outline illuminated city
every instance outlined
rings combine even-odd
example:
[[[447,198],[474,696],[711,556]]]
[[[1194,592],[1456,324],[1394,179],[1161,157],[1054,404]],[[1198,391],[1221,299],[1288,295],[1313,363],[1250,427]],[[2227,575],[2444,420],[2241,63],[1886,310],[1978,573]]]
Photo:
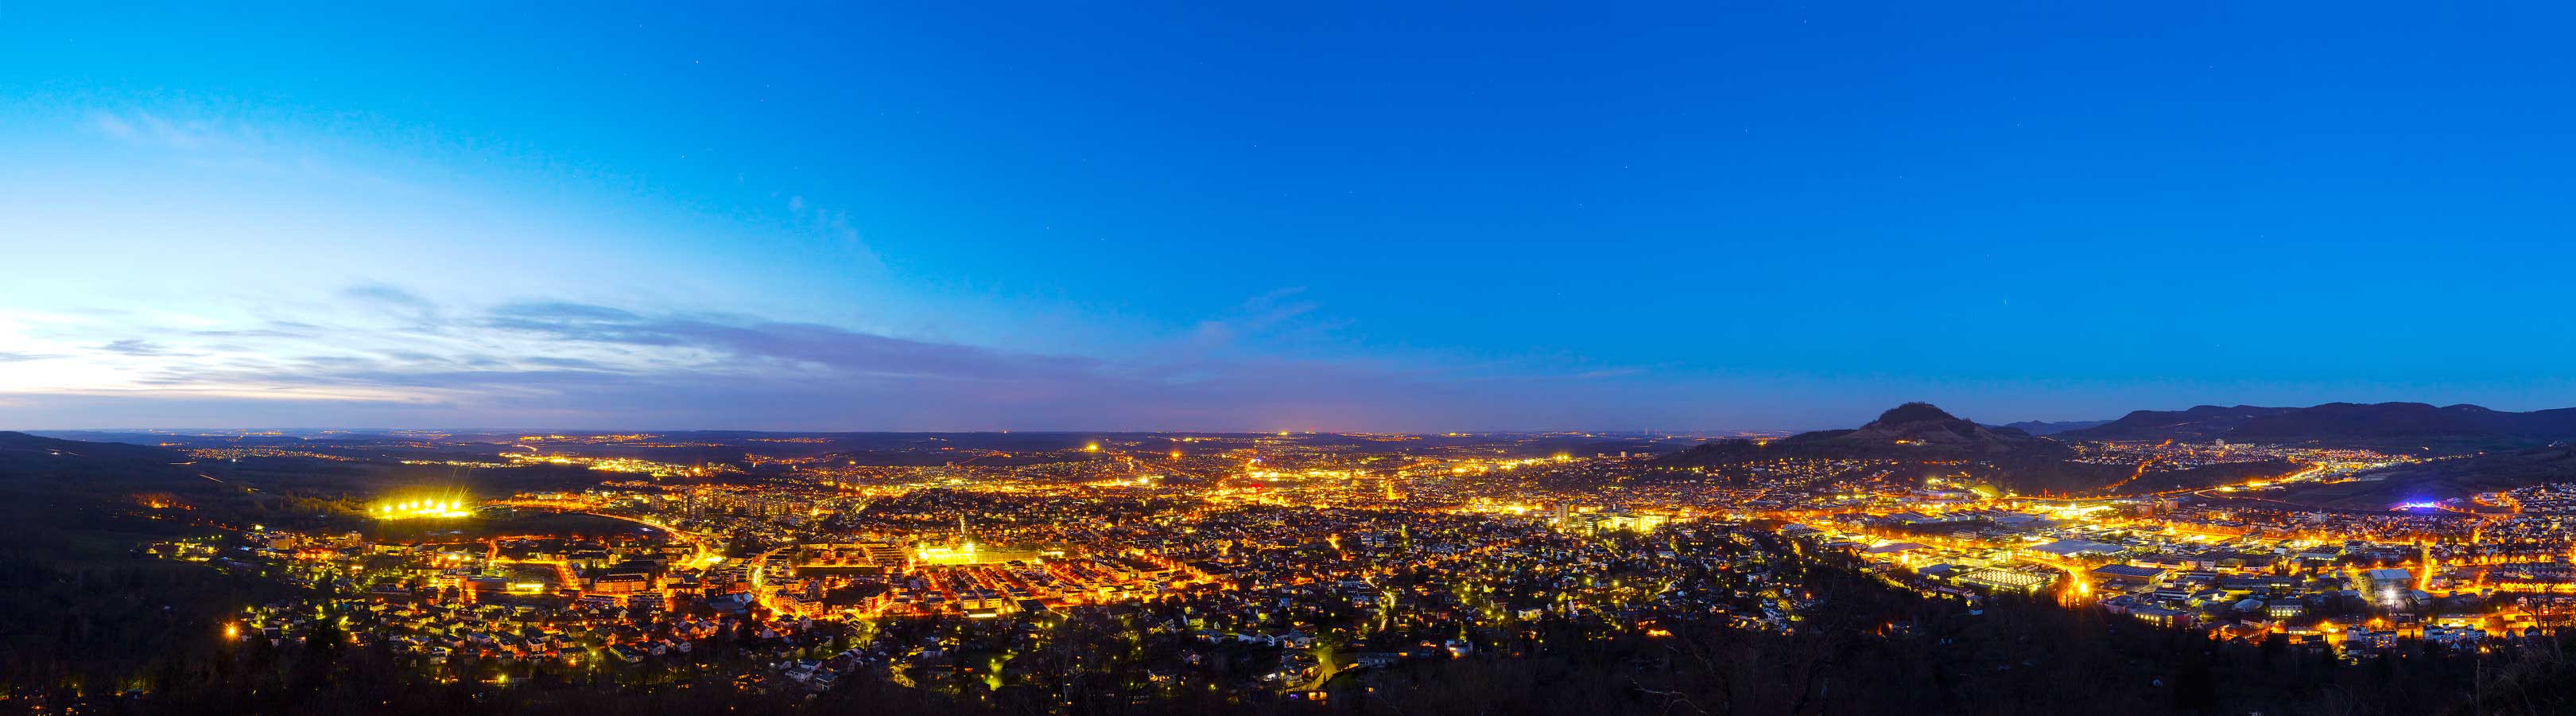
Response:
[[[2122,423],[2034,438],[1911,403],[1857,430],[1758,436],[1592,433],[656,434],[261,437],[299,450],[243,450],[241,435],[159,431],[127,440],[184,457],[185,478],[225,487],[301,467],[358,465],[376,493],[254,525],[222,518],[259,494],[161,492],[121,509],[188,534],[141,550],[287,590],[205,623],[232,650],[285,650],[327,635],[432,682],[511,690],[566,683],[717,684],[746,693],[817,699],[905,691],[996,706],[1033,698],[1084,711],[1081,669],[1118,674],[1118,698],[1330,709],[1421,675],[1592,650],[1651,652],[1732,632],[1740,639],[1965,639],[1986,619],[2037,609],[2078,616],[2131,640],[2188,637],[2350,669],[2452,653],[2484,658],[2552,643],[2576,616],[2576,477],[2431,500],[2388,482],[2415,470],[2490,458],[2361,446],[2085,439]],[[2028,475],[2029,456],[1959,449],[1958,440],[2024,445],[2096,485],[2065,491],[2063,477]],[[2375,484],[2387,501],[2363,506],[2317,498]],[[735,452],[716,464],[674,459],[712,444]],[[1855,634],[1837,623],[1860,617],[1880,625]]]
[[[0,575],[0,712],[58,716],[1183,716],[2544,716],[2576,706],[2576,241],[2571,241],[2576,5],[2537,3],[1301,3],[0,5]]]

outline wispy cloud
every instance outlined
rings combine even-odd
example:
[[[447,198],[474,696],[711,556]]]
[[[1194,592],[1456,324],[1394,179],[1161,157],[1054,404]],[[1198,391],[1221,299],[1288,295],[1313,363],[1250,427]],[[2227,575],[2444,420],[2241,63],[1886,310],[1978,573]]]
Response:
[[[121,108],[88,112],[79,129],[178,164],[213,173],[248,174],[267,182],[280,180],[322,182],[414,196],[424,195],[424,188],[385,173],[360,157],[350,156],[349,139],[380,140],[374,135],[343,136],[302,125],[309,120],[280,115],[231,113],[177,103],[148,109]],[[346,127],[334,127],[340,133],[356,131]]]
[[[437,306],[431,301],[406,289],[385,284],[369,283],[349,287],[340,292],[343,297],[357,303],[398,311],[423,322],[435,322],[438,315]]]
[[[99,347],[103,351],[127,356],[148,357],[180,356],[189,354],[174,351],[158,343],[141,339],[119,339]]]
[[[858,226],[847,211],[819,205],[802,194],[792,194],[785,197],[783,206],[802,231],[825,238],[848,254],[846,258],[855,261],[870,270],[883,270],[883,263],[864,239]]]
[[[445,306],[398,287],[371,284],[342,290],[337,310],[243,325],[156,329],[131,316],[104,316],[85,330],[140,336],[93,343],[101,370],[65,372],[58,381],[0,388],[22,398],[7,422],[27,424],[30,412],[76,404],[96,409],[119,400],[134,414],[153,415],[153,406],[236,406],[245,416],[292,404],[305,416],[374,415],[406,405],[414,424],[469,425],[527,424],[533,415],[555,425],[855,429],[1112,428],[1269,429],[1287,427],[1380,428],[1406,424],[1449,425],[1454,415],[1493,411],[1498,395],[1428,369],[1408,370],[1365,361],[1293,360],[1255,353],[1158,356],[1152,360],[1113,361],[1087,356],[1025,353],[735,314],[658,312],[579,302],[527,301],[476,307]],[[1265,331],[1314,309],[1287,289],[1248,301],[1218,329],[1236,336]]]
[[[102,112],[93,113],[87,123],[89,129],[109,138],[132,145],[185,153],[273,151],[284,146],[250,123],[206,118],[181,119],[146,111]]]
[[[195,122],[175,122],[151,113],[117,113],[101,112],[91,116],[90,127],[111,138],[121,141],[183,151],[196,151],[224,141],[225,133],[207,124]]]

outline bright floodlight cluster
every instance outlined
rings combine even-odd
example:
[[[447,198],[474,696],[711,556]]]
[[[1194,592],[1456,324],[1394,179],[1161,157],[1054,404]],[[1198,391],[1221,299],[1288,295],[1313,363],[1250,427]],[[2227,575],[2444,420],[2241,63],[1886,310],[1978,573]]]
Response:
[[[387,520],[426,518],[456,518],[470,516],[472,507],[466,500],[449,498],[445,499],[416,499],[390,500],[378,503],[373,513],[376,518]]]

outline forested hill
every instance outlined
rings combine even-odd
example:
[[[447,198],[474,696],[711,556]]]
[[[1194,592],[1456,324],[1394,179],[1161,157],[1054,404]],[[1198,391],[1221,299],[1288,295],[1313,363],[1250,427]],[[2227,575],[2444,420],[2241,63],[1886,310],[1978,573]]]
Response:
[[[2500,447],[2532,447],[2576,438],[2576,408],[2521,412],[2499,411],[2473,405],[2435,406],[2423,403],[2390,402],[2373,404],[2331,403],[2302,408],[2247,406],[2198,406],[2182,411],[2136,411],[2108,424],[2060,433],[2061,438],[2084,440],[2174,440],[2194,442],[2217,440],[2252,443],[2313,443],[2429,449],[2439,452],[2461,452]]]
[[[1990,427],[1957,417],[1929,404],[1917,402],[1892,408],[1859,429],[1808,432],[1765,443],[1747,440],[1713,441],[1657,460],[1660,465],[1684,468],[1711,467],[1774,459],[1841,459],[1884,460],[1916,464],[1926,476],[1964,476],[2022,494],[2059,494],[2088,493],[2119,486],[2132,490],[2181,488],[2238,481],[2294,471],[2288,462],[2245,463],[2153,473],[2154,479],[2131,480],[2139,472],[2135,465],[2075,462],[2076,452],[2068,444],[2008,427]]]

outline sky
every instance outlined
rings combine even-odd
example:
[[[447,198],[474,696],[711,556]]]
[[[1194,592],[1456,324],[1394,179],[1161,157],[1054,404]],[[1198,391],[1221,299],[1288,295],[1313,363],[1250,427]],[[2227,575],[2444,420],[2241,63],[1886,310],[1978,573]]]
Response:
[[[1980,421],[2107,419],[2138,408],[2404,400],[2522,410],[2576,405],[2576,241],[2576,56],[2563,51],[2576,9],[2557,4],[2173,3],[2111,8],[2078,3],[1295,4],[1002,3],[962,7],[437,4],[433,7],[0,4],[0,429],[311,427],[867,430],[1751,430],[1850,427],[1901,401],[1926,400]]]

